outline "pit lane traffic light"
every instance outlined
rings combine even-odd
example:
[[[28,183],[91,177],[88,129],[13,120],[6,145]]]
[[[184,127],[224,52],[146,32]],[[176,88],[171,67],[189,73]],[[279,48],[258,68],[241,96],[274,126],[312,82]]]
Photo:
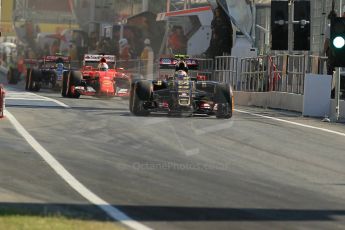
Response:
[[[310,30],[311,32],[310,22],[311,18],[310,17],[310,1],[295,1],[294,4],[294,20],[298,23],[294,23],[293,27],[294,33],[294,44],[293,49],[296,50],[310,50]]]
[[[271,36],[272,40],[271,49],[274,50],[288,50],[288,25],[287,23],[289,18],[288,17],[288,1],[272,1],[271,4]]]
[[[340,17],[336,17],[331,20],[331,23],[330,45],[334,67],[345,67],[345,18]]]

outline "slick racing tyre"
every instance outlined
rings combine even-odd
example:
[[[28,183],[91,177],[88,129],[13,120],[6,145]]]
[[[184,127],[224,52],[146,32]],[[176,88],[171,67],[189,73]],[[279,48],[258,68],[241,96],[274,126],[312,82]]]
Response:
[[[149,102],[151,100],[152,90],[152,83],[149,81],[137,81],[134,86],[132,95],[131,96],[130,100],[133,100],[130,104],[131,106],[130,110],[134,115],[139,116],[146,116],[150,114],[151,113],[144,108],[144,104],[145,102]]]
[[[229,85],[225,83],[220,83],[215,86],[215,90],[214,101],[217,105],[216,117],[220,119],[228,119],[232,117],[232,94],[231,90],[230,85]]]
[[[130,89],[129,104],[129,109],[132,114],[133,112],[133,99],[134,91],[135,83],[131,83]]]
[[[28,90],[29,86],[29,76],[31,72],[31,70],[29,67],[26,72],[25,81],[25,90]]]
[[[81,84],[82,77],[81,72],[77,71],[65,71],[63,74],[62,86],[61,93],[62,97],[77,98],[81,97],[80,96],[80,93],[74,90],[75,85],[76,86],[80,86]]]
[[[39,91],[41,88],[41,71],[36,69],[28,69],[27,73],[26,82],[25,86],[26,90],[31,91]]]
[[[69,72],[67,71],[66,70],[63,74],[62,85],[61,89],[61,93],[62,97],[67,97],[67,81]]]

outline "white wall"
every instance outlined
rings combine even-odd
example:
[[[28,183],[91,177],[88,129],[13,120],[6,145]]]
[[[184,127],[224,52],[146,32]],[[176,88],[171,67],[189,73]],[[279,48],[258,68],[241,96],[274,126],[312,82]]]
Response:
[[[236,91],[234,94],[235,100],[235,104],[239,105],[252,106],[257,106],[267,108],[283,109],[293,111],[302,112],[303,108],[303,95],[294,94],[290,93],[276,92],[245,92]]]
[[[252,106],[256,106],[266,108],[280,109],[292,111],[301,112],[302,114],[303,108],[303,95],[294,94],[290,93],[276,92],[249,92],[235,91],[234,93],[235,105]],[[345,101],[341,99],[340,104],[340,118],[345,120]],[[330,114],[335,114],[335,105],[336,101],[332,98],[331,103]]]

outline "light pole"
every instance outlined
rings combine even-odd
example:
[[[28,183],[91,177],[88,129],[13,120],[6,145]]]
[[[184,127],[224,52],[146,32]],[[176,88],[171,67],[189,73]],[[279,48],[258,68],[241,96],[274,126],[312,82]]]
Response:
[[[337,67],[339,68],[336,68],[335,79],[336,77],[335,92],[335,98],[336,102],[335,113],[335,117],[336,121],[338,121],[340,116],[340,82],[341,72],[341,68]],[[343,11],[342,10],[342,0],[339,0],[339,11],[342,16]]]

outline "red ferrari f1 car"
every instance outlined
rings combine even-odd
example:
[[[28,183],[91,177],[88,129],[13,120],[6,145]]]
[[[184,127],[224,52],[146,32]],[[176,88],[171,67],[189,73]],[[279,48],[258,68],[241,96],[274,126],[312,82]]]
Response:
[[[78,98],[82,95],[94,96],[103,97],[112,97],[114,96],[125,97],[129,96],[130,80],[128,76],[124,72],[120,70],[115,68],[115,56],[111,55],[103,55],[86,54],[84,57],[83,66],[81,71],[69,71],[64,73],[63,78],[62,85],[62,89],[61,93],[63,97]],[[114,66],[111,70],[108,65]]]

